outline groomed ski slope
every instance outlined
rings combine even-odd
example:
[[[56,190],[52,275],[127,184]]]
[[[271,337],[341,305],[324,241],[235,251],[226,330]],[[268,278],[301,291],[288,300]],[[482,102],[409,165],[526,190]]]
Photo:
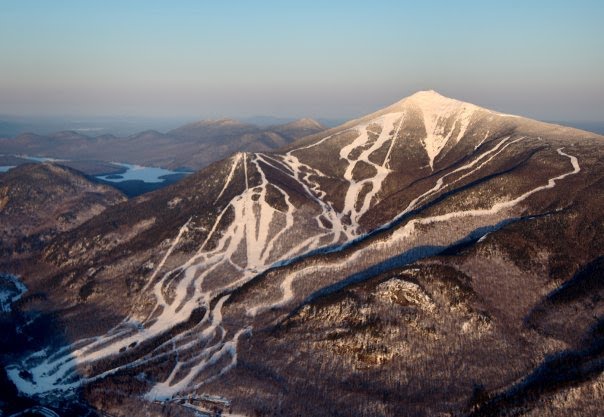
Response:
[[[491,147],[475,154],[467,163],[438,177],[432,188],[414,198],[394,219],[368,234],[360,232],[359,219],[378,202],[379,192],[386,177],[392,174],[389,164],[393,147],[405,122],[405,111],[385,114],[354,127],[359,136],[341,149],[339,157],[348,163],[343,179],[347,184],[343,211],[338,213],[326,199],[326,192],[311,178],[325,176],[320,170],[300,160],[297,154],[302,150],[317,146],[333,138],[328,136],[313,144],[283,154],[241,153],[232,156],[230,169],[216,202],[232,184],[236,173],[243,169],[245,189],[224,206],[198,250],[185,263],[167,270],[166,264],[190,227],[191,219],[175,231],[173,240],[149,278],[141,297],[151,299],[153,307],[145,318],[134,313],[104,335],[79,341],[56,352],[44,351],[36,352],[21,363],[7,367],[8,374],[22,392],[29,395],[42,394],[52,391],[66,391],[124,369],[136,368],[154,361],[172,358],[175,363],[169,376],[163,381],[156,381],[145,397],[155,400],[163,400],[197,389],[236,366],[238,340],[252,331],[255,317],[267,310],[286,306],[309,295],[296,292],[296,283],[320,272],[332,274],[337,279],[343,279],[365,267],[362,260],[371,255],[377,262],[425,243],[417,227],[421,225],[436,225],[473,217],[477,225],[489,225],[502,220],[509,211],[533,195],[555,187],[560,181],[581,171],[577,158],[557,148],[557,155],[569,159],[572,169],[519,195],[493,204],[490,208],[458,211],[432,216],[415,218],[400,226],[396,223],[410,211],[483,169],[525,138],[502,137]],[[432,168],[434,159],[450,140],[459,142],[468,128],[474,108],[456,105],[445,109],[438,106],[423,115],[426,132],[424,145]],[[279,276],[277,292],[260,300],[252,299],[245,316],[232,319],[228,330],[223,321],[223,309],[233,292],[269,269],[285,271]],[[161,342],[148,354],[100,373],[81,376],[81,369],[102,359],[112,358],[158,338],[186,321],[199,309],[206,311],[199,322]],[[392,228],[389,238],[353,252],[337,263],[326,262],[287,273],[286,267],[294,261],[319,251],[336,252],[348,247],[350,243]],[[303,210],[297,209],[288,190],[269,180],[272,169],[300,184],[310,204]],[[353,180],[354,167],[361,162],[374,168],[375,175],[359,181]],[[458,117],[453,127],[446,133],[435,116],[437,112]],[[383,146],[388,146],[386,158],[378,164],[370,160],[368,155]],[[269,204],[269,193],[281,195],[284,206],[278,209]],[[234,219],[225,227],[221,227],[228,212]],[[27,369],[32,378],[22,378],[21,369]],[[462,236],[452,236],[443,245],[450,244]],[[251,172],[256,173],[257,183],[251,184]],[[231,329],[233,321],[241,324],[236,330]],[[431,107],[424,102],[421,108],[425,110]],[[217,241],[209,250],[210,241]]]

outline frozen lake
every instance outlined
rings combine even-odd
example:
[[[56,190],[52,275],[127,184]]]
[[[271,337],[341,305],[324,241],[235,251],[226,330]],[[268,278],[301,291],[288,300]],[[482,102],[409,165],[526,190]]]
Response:
[[[185,174],[189,172],[177,171],[153,167],[148,167],[123,163],[112,162],[112,164],[126,168],[127,172],[116,174],[104,175],[96,176],[96,178],[106,181],[115,182],[119,182],[135,180],[140,180],[149,183],[157,183],[165,181],[164,176],[178,174]]]
[[[125,163],[117,162],[109,162],[113,165],[124,168],[125,172],[102,175],[96,175],[95,178],[114,183],[119,183],[127,181],[142,181],[149,184],[158,184],[166,181],[166,176],[177,175],[183,176],[192,173],[188,171],[172,170],[155,167],[151,167]],[[70,160],[45,157],[39,157],[27,155],[10,155],[19,158],[41,163],[48,162],[67,162]],[[14,165],[0,166],[0,172],[6,172],[15,167]]]

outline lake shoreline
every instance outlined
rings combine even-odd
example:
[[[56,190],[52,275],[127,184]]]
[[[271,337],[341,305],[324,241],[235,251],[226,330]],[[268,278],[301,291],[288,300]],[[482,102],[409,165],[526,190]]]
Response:
[[[120,191],[130,198],[168,186],[180,180],[195,171],[186,168],[180,167],[173,170],[159,167],[155,167],[111,161],[83,160],[73,160],[25,155],[0,155],[0,161],[7,165],[0,165],[0,173],[6,172],[15,167],[27,163],[55,163],[79,171],[91,180],[110,186]]]

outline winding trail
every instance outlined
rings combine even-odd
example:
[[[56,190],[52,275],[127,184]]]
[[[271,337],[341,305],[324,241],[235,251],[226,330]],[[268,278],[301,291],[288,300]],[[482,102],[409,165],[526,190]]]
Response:
[[[333,136],[328,136],[315,143],[278,155],[240,153],[233,156],[229,172],[215,202],[219,201],[233,183],[238,169],[244,169],[245,189],[222,208],[198,250],[185,262],[166,271],[168,261],[189,230],[192,218],[181,226],[141,292],[153,306],[146,317],[137,319],[134,313],[104,335],[76,342],[71,349],[67,347],[55,352],[38,351],[19,364],[7,367],[7,373],[23,393],[31,395],[55,391],[67,391],[124,369],[132,369],[158,361],[170,360],[173,364],[168,377],[162,381],[155,381],[145,397],[151,400],[163,400],[197,389],[227,372],[237,364],[237,345],[241,337],[250,334],[256,316],[270,309],[284,307],[308,294],[296,293],[296,283],[321,275],[337,281],[365,267],[366,259],[385,259],[393,253],[420,247],[424,243],[418,227],[472,217],[487,225],[497,216],[537,193],[552,188],[561,180],[581,171],[577,158],[557,148],[558,155],[569,158],[573,169],[516,197],[493,204],[490,208],[459,211],[411,220],[399,227],[397,221],[426,201],[483,169],[506,150],[524,139],[504,137],[489,149],[475,155],[471,161],[439,177],[433,187],[414,198],[393,220],[368,233],[361,233],[358,220],[376,204],[384,181],[392,172],[389,167],[392,149],[405,119],[404,112],[386,114],[354,128],[359,136],[341,149],[339,157],[348,164],[342,179],[347,182],[343,211],[339,212],[326,200],[327,194],[314,179],[326,176],[320,170],[302,162],[295,153],[320,145]],[[226,326],[222,310],[233,292],[270,269],[283,272],[276,283],[278,291],[246,307],[246,317],[231,318]],[[392,228],[392,235],[346,255],[344,261],[324,262],[287,272],[286,268],[293,260],[329,247],[331,252],[341,251],[351,242]],[[270,170],[275,170],[299,184],[308,203],[297,208],[292,195],[280,183],[271,181]],[[102,360],[117,359],[124,351],[138,358],[98,373],[79,376],[83,369]],[[466,109],[445,138],[448,142],[456,130],[456,142],[466,133],[473,109]],[[355,180],[355,167],[366,166],[374,174]],[[371,157],[374,151],[388,148],[385,158],[377,164]],[[426,128],[433,128],[431,141],[440,130],[435,120],[425,120]],[[438,142],[428,150],[432,162],[444,145]],[[137,349],[146,344],[153,344],[152,350],[136,356]],[[228,225],[222,225],[227,213],[234,218]],[[25,368],[32,374],[30,379],[19,372]],[[210,241],[215,242],[212,249],[207,249]]]

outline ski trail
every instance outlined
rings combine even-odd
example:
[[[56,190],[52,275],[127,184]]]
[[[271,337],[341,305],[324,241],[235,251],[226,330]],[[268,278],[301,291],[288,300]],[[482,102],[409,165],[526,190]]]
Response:
[[[380,191],[384,180],[390,174],[390,170],[385,167],[385,160],[381,165],[370,160],[370,155],[386,144],[389,139],[391,149],[403,121],[404,113],[390,113],[359,127],[359,136],[350,144],[342,148],[340,152],[340,158],[345,160],[349,163],[343,177],[350,183],[345,198],[343,214],[349,216],[352,224],[352,235],[359,235],[359,220],[369,209],[374,198]],[[354,170],[359,167],[359,163],[372,168],[375,173],[371,176],[358,181],[354,177]],[[372,142],[369,137],[369,127],[377,123],[381,128],[379,136]],[[356,157],[352,157],[352,153],[360,150],[360,154]],[[400,117],[399,125],[395,129],[395,123]]]
[[[524,136],[508,143],[510,136],[504,138],[493,148],[481,154],[475,159],[469,163],[457,168],[451,172],[447,173],[438,179],[434,187],[413,199],[403,211],[402,214],[405,214],[417,207],[418,204],[438,192],[459,182],[463,179],[477,172],[496,157],[500,155],[507,147],[524,139]],[[487,159],[478,166],[450,183],[444,183],[444,179],[452,175],[472,168],[487,157]]]
[[[247,167],[247,155],[245,152],[243,155],[244,166],[244,170],[245,178],[246,189],[249,189],[249,185]]]
[[[324,274],[331,272],[335,274],[342,270],[342,264],[349,265],[356,263],[362,263],[363,259],[372,258],[374,263],[384,262],[390,255],[383,255],[393,252],[392,248],[409,241],[416,232],[419,226],[446,222],[456,219],[462,219],[468,217],[485,217],[497,214],[507,209],[512,208],[536,193],[553,188],[557,182],[580,172],[581,168],[576,157],[563,152],[563,148],[559,148],[556,153],[569,158],[573,169],[565,173],[549,179],[547,183],[532,189],[513,199],[493,204],[490,208],[459,211],[411,220],[402,227],[396,229],[390,238],[384,241],[378,241],[352,253],[347,259],[331,263],[322,263],[306,267],[302,269],[288,274],[284,279],[280,287],[282,296],[274,302],[255,307],[252,311],[248,311],[248,315],[256,315],[264,311],[285,306],[295,298],[293,290],[293,283],[303,278],[309,279],[320,272]],[[394,254],[400,253],[400,249],[395,249]]]
[[[323,237],[331,237],[331,244],[350,238],[351,232],[342,223],[342,215],[335,212],[331,206],[322,200],[325,196],[318,183],[311,180],[312,175],[320,177],[323,173],[303,163],[291,151],[283,158],[281,171],[298,181],[308,195],[321,208],[315,219],[320,231],[318,235],[310,236],[292,248],[287,246],[276,253],[277,243],[295,224],[294,214],[296,210],[285,191],[274,184],[270,184],[283,196],[287,207],[283,214],[266,203],[268,180],[260,162],[273,166],[264,155],[252,155],[252,163],[256,172],[260,175],[260,184],[253,189],[249,188],[248,163],[248,154],[242,154],[246,188],[242,194],[232,199],[216,218],[212,227],[196,254],[182,265],[164,273],[161,279],[154,284],[152,293],[155,299],[155,306],[145,321],[137,325],[130,317],[105,336],[96,338],[67,355],[60,356],[39,366],[36,380],[54,380],[58,387],[60,378],[70,374],[77,364],[92,362],[116,354],[129,346],[154,338],[167,329],[186,320],[196,307],[208,307],[217,293],[232,291],[271,266],[271,258],[281,265],[287,264],[283,260],[316,248]],[[237,249],[242,245],[247,249],[243,266],[234,270],[242,275],[209,292],[202,290],[203,283],[214,271],[227,265],[237,265],[242,262],[236,258]],[[368,155],[389,140],[397,114],[380,119],[382,129],[376,141],[363,152],[360,159],[377,166],[368,160]],[[145,289],[153,283],[189,227],[190,219],[179,232],[147,283]],[[234,211],[235,218],[223,233],[214,249],[206,251],[207,244],[216,233],[225,213],[230,210]],[[234,159],[228,176],[218,196],[222,196],[233,178],[240,157]],[[270,226],[274,219],[282,216],[286,225],[273,235],[269,236]],[[179,353],[196,344],[179,334],[172,340],[181,344]],[[224,343],[221,337],[217,343],[205,347],[201,352],[225,352],[222,348]],[[355,142],[360,146],[366,146],[367,132]],[[306,149],[328,140],[330,135],[320,141],[299,149]],[[331,227],[324,226],[320,220],[321,215],[331,223]],[[172,380],[181,368],[180,364],[172,375]],[[288,280],[282,286],[288,292]],[[130,363],[143,363],[150,359]],[[361,210],[368,208],[366,202]],[[385,168],[380,174],[386,175]],[[371,196],[364,201],[371,201]],[[281,163],[272,158],[275,163]]]
[[[487,139],[489,135],[490,131],[491,130],[487,130],[487,131],[484,137],[478,144],[474,146],[474,150],[478,149]]]
[[[163,267],[165,263],[173,251],[180,241],[184,233],[187,233],[189,224],[193,218],[189,218],[185,224],[180,228],[178,233],[176,237],[173,241],[169,248],[166,252],[164,256],[140,292],[140,293],[144,293],[148,289],[149,285],[153,282],[156,276]]]
[[[126,369],[134,369],[157,360],[171,360],[174,364],[165,380],[157,380],[145,397],[149,399],[168,399],[180,393],[194,390],[226,373],[237,364],[237,347],[240,338],[250,332],[253,317],[269,309],[284,307],[303,294],[295,294],[294,283],[303,279],[313,282],[313,277],[328,272],[331,280],[362,266],[366,259],[390,256],[422,242],[418,226],[433,224],[469,217],[486,218],[514,207],[535,193],[554,187],[557,182],[581,170],[577,158],[557,148],[559,155],[570,159],[573,170],[549,179],[546,184],[536,187],[514,198],[494,203],[490,208],[459,211],[411,220],[401,226],[396,226],[402,217],[438,193],[481,170],[513,145],[524,139],[505,137],[467,163],[441,176],[432,188],[413,199],[404,210],[387,223],[368,233],[360,233],[359,220],[377,200],[385,179],[391,172],[389,165],[393,147],[404,121],[405,113],[388,113],[347,131],[355,131],[359,134],[341,150],[340,157],[347,163],[343,179],[347,182],[342,213],[334,209],[320,183],[324,173],[299,159],[294,153],[323,143],[333,137],[328,136],[314,143],[277,156],[249,153],[234,155],[229,172],[216,201],[222,198],[232,181],[242,159],[246,188],[221,208],[204,240],[187,260],[167,272],[163,269],[190,228],[191,218],[181,227],[141,291],[141,295],[150,293],[147,318],[141,321],[134,320],[134,313],[104,335],[81,340],[48,356],[46,352],[39,352],[25,359],[22,367],[15,365],[8,366],[6,371],[22,392],[32,394],[57,390],[68,390]],[[276,270],[275,293],[246,309],[243,317],[229,317],[223,322],[223,307],[233,292],[271,268]],[[286,274],[280,272],[294,260],[319,250],[329,253],[341,251],[355,241],[387,229],[394,230],[388,239],[375,242],[346,255],[346,262],[318,263]],[[93,375],[85,375],[77,379],[77,371],[104,359],[108,364],[116,356],[157,340],[162,340],[149,352],[129,362]],[[472,111],[462,114],[444,138],[458,141],[466,134]],[[273,170],[300,184],[300,192],[294,196],[278,181],[270,181]],[[388,147],[386,155],[379,163],[370,159],[371,153]],[[369,166],[371,175],[355,179],[355,168]],[[157,338],[185,323],[186,330],[179,330],[165,341]],[[19,372],[27,368],[32,374],[31,381],[23,378]],[[428,121],[436,133],[440,132],[439,120]],[[248,167],[254,183],[251,189]]]
[[[292,154],[290,153],[298,151],[302,150],[306,150],[320,145],[332,138],[332,137],[340,135],[355,129],[355,127],[353,127],[341,131],[334,135],[329,135],[314,143],[294,149],[288,152],[287,154]]]
[[[473,115],[477,108],[470,104],[458,102],[453,100],[444,102],[439,100],[434,100],[428,95],[417,95],[412,98],[414,103],[421,112],[426,133],[425,139],[421,140],[429,160],[429,165],[432,170],[434,169],[434,161],[449,142],[453,139],[456,144],[463,138],[470,124]],[[454,117],[455,119],[447,134],[447,121]],[[458,134],[454,139],[453,134],[457,128]]]
[[[293,153],[295,151],[289,151],[283,160],[294,174],[293,177],[303,188],[305,192],[321,209],[321,214],[315,217],[317,225],[328,233],[333,233],[332,243],[336,243],[344,236],[345,239],[350,237],[347,226],[342,222],[342,215],[337,213],[329,203],[324,200],[326,193],[320,189],[320,184],[311,180],[311,176],[326,177],[323,173],[301,162]],[[324,216],[331,224],[331,229],[324,226],[320,220],[320,216]]]
[[[218,201],[228,187],[234,175],[236,169],[241,159],[241,153],[237,153],[233,158],[233,162],[232,163],[231,168],[223,186],[223,187],[214,202],[215,205],[217,201]],[[247,174],[246,176],[246,185],[247,183]]]
[[[386,168],[390,169],[389,165],[391,153],[397,138],[400,130],[404,122],[405,114],[402,114],[400,121],[396,130],[391,140],[391,144],[390,145],[387,153],[382,164],[382,166],[386,167]]]
[[[556,184],[556,182],[569,176],[579,173],[581,169],[579,165],[576,157],[565,153],[561,150],[564,148],[558,148],[557,151],[560,155],[568,157],[570,159],[573,170],[553,178],[549,179],[547,184],[540,186],[528,191],[514,199],[502,202],[495,203],[490,209],[477,209],[458,212],[454,212],[432,217],[431,218],[418,220],[416,222],[420,224],[427,224],[435,222],[441,222],[456,218],[474,216],[481,216],[495,214],[505,209],[510,208],[525,200],[532,195],[540,191],[553,188]]]

